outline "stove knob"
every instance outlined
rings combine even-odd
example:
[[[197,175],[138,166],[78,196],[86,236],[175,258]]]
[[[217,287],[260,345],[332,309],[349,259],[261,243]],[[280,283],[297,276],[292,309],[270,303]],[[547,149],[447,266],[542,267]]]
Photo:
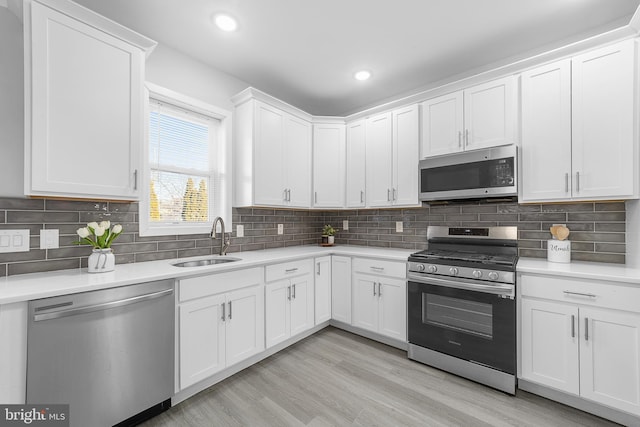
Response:
[[[497,280],[499,278],[499,274],[497,272],[493,271],[488,274],[488,278],[493,281]]]
[[[480,279],[482,276],[482,271],[478,270],[474,270],[472,273],[473,277],[477,279]]]
[[[451,267],[449,270],[450,275],[455,276],[457,276],[459,272],[458,268],[454,267]]]
[[[424,264],[418,264],[416,267],[416,269],[420,272],[422,272],[426,269],[425,268]]]
[[[434,265],[429,265],[427,268],[427,269],[429,273],[433,273],[437,272],[437,267]]]

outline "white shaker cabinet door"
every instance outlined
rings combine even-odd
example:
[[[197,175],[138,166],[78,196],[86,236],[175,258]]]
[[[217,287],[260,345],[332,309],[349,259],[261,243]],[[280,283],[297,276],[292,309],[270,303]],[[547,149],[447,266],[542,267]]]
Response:
[[[291,284],[290,317],[290,336],[294,336],[311,328],[314,326],[314,279],[313,275],[310,274],[295,278],[290,279]]]
[[[392,181],[393,159],[392,136],[392,116],[390,112],[366,119],[366,183],[367,187],[366,194],[367,205],[371,207],[382,206],[390,206],[392,203]]]
[[[225,322],[222,318],[225,304],[225,295],[216,295],[181,304],[179,308],[180,372],[180,388],[183,389],[204,379],[225,368],[226,364],[225,357]]]
[[[314,285],[315,291],[315,325],[331,319],[332,312],[332,308],[331,304],[332,300],[332,256],[325,256],[327,257],[315,258],[315,281]]]
[[[311,143],[312,135],[311,124],[306,121],[289,115],[285,120],[285,135],[286,141],[285,150],[286,162],[284,166],[287,179],[287,199],[286,206],[309,208],[311,204]]]
[[[580,390],[583,397],[636,414],[640,416],[640,314],[588,307],[580,307]]]
[[[571,60],[567,59],[528,71],[522,74],[522,139],[520,156],[522,169],[521,190],[521,200],[526,202],[558,200],[571,198],[572,183],[571,156],[572,151],[571,130]]]
[[[407,342],[407,320],[406,309],[407,305],[406,298],[406,280],[386,278],[380,278],[378,287],[379,307],[379,333],[404,342]]]
[[[278,343],[286,340],[290,335],[290,329],[291,317],[290,306],[291,290],[289,280],[283,280],[276,282],[267,284],[265,288],[265,313],[266,347],[268,348]]]
[[[255,158],[254,169],[254,197],[256,205],[265,205],[280,206],[284,204],[286,199],[285,189],[286,181],[284,163],[284,123],[287,115],[280,110],[263,103],[256,101],[255,105],[254,154]]]
[[[350,324],[352,318],[351,313],[352,291],[351,279],[352,275],[351,258],[342,256],[332,256],[331,300],[332,319]]]
[[[421,156],[424,158],[458,152],[464,150],[464,134],[464,110],[463,105],[464,99],[462,90],[453,93],[437,97],[426,101],[421,104],[421,111],[423,131],[422,137]]]
[[[258,286],[227,293],[226,348],[226,362],[228,366],[245,359],[264,350],[264,290],[262,286]]]
[[[353,279],[352,306],[353,306],[352,319],[352,325],[358,327],[378,333],[378,318],[379,314],[378,309],[377,283],[375,277],[366,275],[354,274]]]
[[[347,207],[364,207],[366,204],[366,176],[365,159],[366,155],[365,144],[365,121],[361,120],[347,125],[346,156],[346,203]]]
[[[143,112],[144,52],[139,48],[96,28],[36,2],[31,2],[29,28],[31,41],[27,77],[27,121],[25,167],[25,194],[36,195],[134,200],[139,198],[140,151],[143,141]]]
[[[313,207],[343,208],[345,204],[344,196],[345,192],[345,162],[346,152],[345,141],[345,124],[313,124],[313,180],[314,194]]]
[[[395,205],[418,205],[418,181],[419,143],[419,108],[417,104],[412,106],[394,111],[392,117],[393,141],[393,156],[394,160],[393,171],[393,179],[392,198]]]
[[[637,88],[636,43],[634,39],[623,42],[574,57],[572,70],[573,158],[573,197],[583,198],[596,197],[621,197],[628,198],[637,193],[638,184],[634,182],[638,176],[633,169],[638,166],[637,152],[638,142],[634,132],[634,120],[638,121],[633,104],[637,102]]]
[[[578,395],[580,390],[579,336],[578,311],[576,307],[559,303],[522,298],[521,342],[522,350],[522,377],[527,380],[552,387],[556,389]]]

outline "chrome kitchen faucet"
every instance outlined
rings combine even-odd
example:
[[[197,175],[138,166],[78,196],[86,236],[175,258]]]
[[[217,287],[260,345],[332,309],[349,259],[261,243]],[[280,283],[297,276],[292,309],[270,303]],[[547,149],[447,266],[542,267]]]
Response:
[[[226,237],[225,230],[225,226],[224,222],[222,218],[218,216],[214,219],[210,235],[211,238],[214,238],[216,233],[216,226],[218,222],[220,222],[221,228],[221,244],[220,251],[219,255],[226,255],[227,250],[230,245],[230,239]]]

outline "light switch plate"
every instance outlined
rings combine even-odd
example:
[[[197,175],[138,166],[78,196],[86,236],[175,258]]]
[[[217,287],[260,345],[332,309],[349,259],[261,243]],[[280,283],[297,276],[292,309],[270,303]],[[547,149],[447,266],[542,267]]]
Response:
[[[343,230],[348,230],[349,228],[349,221],[347,220],[343,220]]]
[[[55,249],[59,248],[59,229],[40,229],[40,249]]]
[[[278,228],[277,233],[278,235],[282,235],[284,230],[283,225],[284,224],[278,224]]]
[[[244,237],[244,226],[242,225],[237,225],[236,228],[236,237]]]
[[[398,233],[402,233],[403,231],[403,222],[401,221],[397,221],[396,224],[396,232]]]
[[[25,229],[21,230],[0,230],[0,253],[23,252],[28,252],[30,248],[29,233],[29,229]]]

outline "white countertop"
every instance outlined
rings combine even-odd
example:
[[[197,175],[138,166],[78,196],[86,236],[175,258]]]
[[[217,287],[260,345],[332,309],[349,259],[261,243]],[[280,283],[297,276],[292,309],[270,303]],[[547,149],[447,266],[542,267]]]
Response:
[[[616,264],[573,261],[569,263],[562,263],[550,262],[545,259],[531,258],[520,258],[517,265],[517,271],[521,273],[544,274],[549,275],[598,280],[613,282],[622,282],[630,284],[640,285],[640,269],[627,267],[622,264]]]
[[[70,294],[171,278],[180,278],[248,268],[262,265],[320,256],[331,255],[355,256],[405,262],[413,250],[350,246],[321,247],[317,246],[297,246],[288,248],[230,253],[227,257],[240,258],[240,261],[201,267],[176,267],[171,265],[185,259],[176,259],[117,265],[114,271],[105,273],[88,273],[86,268],[82,269],[66,270],[10,276],[0,279],[0,304],[5,304],[66,294]],[[209,257],[195,257],[188,260]]]

